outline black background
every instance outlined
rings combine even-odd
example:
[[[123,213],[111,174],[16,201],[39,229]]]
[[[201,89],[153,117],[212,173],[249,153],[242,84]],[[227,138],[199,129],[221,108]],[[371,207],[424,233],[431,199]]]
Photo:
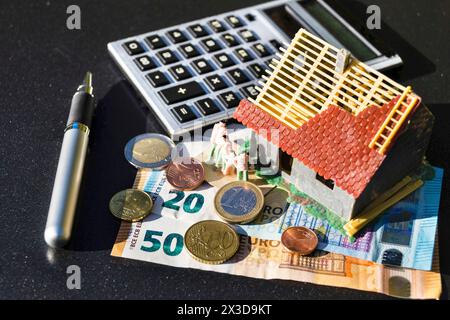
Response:
[[[108,212],[109,197],[117,191],[132,186],[135,171],[123,158],[123,147],[130,138],[141,133],[161,130],[118,71],[107,53],[106,44],[111,41],[188,21],[263,2],[254,0],[202,1],[198,0],[78,1],[32,0],[9,1],[1,0],[0,5],[0,213],[0,298],[81,298],[121,298],[252,299],[383,299],[387,296],[345,289],[326,287],[290,281],[272,280],[268,281],[209,272],[175,268],[112,257],[110,253],[119,224]],[[435,127],[427,156],[431,163],[445,170],[440,210],[439,229],[441,268],[443,275],[443,298],[448,298],[450,266],[449,222],[449,122],[447,117],[450,100],[449,80],[450,62],[450,1],[424,0],[342,0],[356,14],[363,15],[367,5],[378,4],[381,8],[383,27],[378,33],[404,58],[405,66],[391,75],[397,80],[411,85],[436,116]],[[87,70],[92,70],[98,107],[92,130],[90,147],[76,227],[70,249],[56,252],[47,251],[43,236],[49,202],[71,96]],[[80,265],[82,273],[82,290],[66,289],[66,267],[73,264]],[[66,25],[66,8],[71,4],[78,4],[82,10],[81,30],[67,30]]]

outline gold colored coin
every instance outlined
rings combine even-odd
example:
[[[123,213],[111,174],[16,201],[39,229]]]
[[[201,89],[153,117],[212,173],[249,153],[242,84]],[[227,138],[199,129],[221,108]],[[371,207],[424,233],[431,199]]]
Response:
[[[261,190],[253,183],[246,181],[233,181],[221,187],[215,195],[214,204],[217,213],[222,219],[230,223],[236,223],[243,224],[251,222],[258,217],[264,205],[264,196]]]
[[[225,223],[219,221],[209,220],[205,220],[192,225],[186,232],[184,238],[184,243],[186,248],[193,258],[203,263],[210,264],[220,264],[233,257],[239,248],[239,236],[233,228]]]
[[[111,199],[109,204],[109,208],[112,214],[116,217],[123,220],[130,222],[134,222],[139,221],[143,219],[149,214],[150,214],[153,206],[153,202],[151,197],[145,192],[137,189],[126,189],[115,194]]]
[[[163,160],[169,156],[171,151],[167,143],[157,138],[149,138],[138,141],[134,146],[133,149],[133,158],[141,162],[146,163],[158,162]]]

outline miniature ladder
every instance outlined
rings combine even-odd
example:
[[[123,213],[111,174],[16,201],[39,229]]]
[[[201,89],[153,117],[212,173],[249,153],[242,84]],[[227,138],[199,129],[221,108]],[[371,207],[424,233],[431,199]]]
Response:
[[[407,95],[411,92],[411,88],[409,85],[404,91],[378,131],[372,140],[369,145],[370,148],[375,148],[379,153],[384,154],[393,140],[395,136],[409,115],[416,104],[417,101],[417,97],[414,97],[408,105],[405,101]]]

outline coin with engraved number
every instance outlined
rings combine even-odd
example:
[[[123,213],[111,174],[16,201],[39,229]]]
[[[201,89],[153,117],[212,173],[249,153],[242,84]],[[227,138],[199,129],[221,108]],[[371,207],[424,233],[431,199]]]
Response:
[[[233,257],[239,248],[239,237],[235,230],[229,225],[219,221],[209,220],[205,220],[192,225],[186,232],[184,238],[184,245],[193,258],[203,263],[210,264],[220,264]]]
[[[179,190],[192,190],[197,188],[203,183],[205,175],[205,171],[203,165],[198,161],[192,158],[184,159],[179,162],[173,162],[166,168],[166,172],[167,180],[173,187]]]
[[[111,199],[109,204],[109,208],[112,214],[119,219],[124,220],[130,222],[134,222],[139,221],[143,219],[150,214],[153,206],[153,202],[151,197],[145,192],[137,189],[126,189],[115,194]]]
[[[316,248],[318,244],[318,238],[315,232],[305,227],[297,226],[293,226],[295,227],[290,227],[283,232],[281,239],[281,241],[285,248],[292,252],[297,253],[301,255],[307,255],[313,252]]]
[[[175,146],[174,142],[166,136],[160,134],[146,133],[135,137],[128,141],[125,147],[124,154],[125,152],[125,158],[133,165],[138,168],[146,168],[158,170],[163,168],[170,163],[172,151]]]
[[[264,197],[262,191],[254,184],[247,181],[233,181],[221,187],[217,193],[214,200],[214,204],[216,211],[221,218],[227,222],[244,224],[252,221],[258,217],[264,205]]]

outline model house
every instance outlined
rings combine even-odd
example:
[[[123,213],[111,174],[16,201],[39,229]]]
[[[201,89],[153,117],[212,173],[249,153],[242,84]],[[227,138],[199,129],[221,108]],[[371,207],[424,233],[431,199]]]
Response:
[[[404,87],[352,57],[342,57],[342,51],[301,29],[287,48],[283,49],[278,58],[272,61],[270,73],[265,77],[256,99],[243,99],[233,115],[237,120],[280,148],[280,159],[273,159],[281,164],[282,176],[300,191],[313,198],[344,219],[349,220],[422,163],[431,133],[433,116],[410,87]]]

